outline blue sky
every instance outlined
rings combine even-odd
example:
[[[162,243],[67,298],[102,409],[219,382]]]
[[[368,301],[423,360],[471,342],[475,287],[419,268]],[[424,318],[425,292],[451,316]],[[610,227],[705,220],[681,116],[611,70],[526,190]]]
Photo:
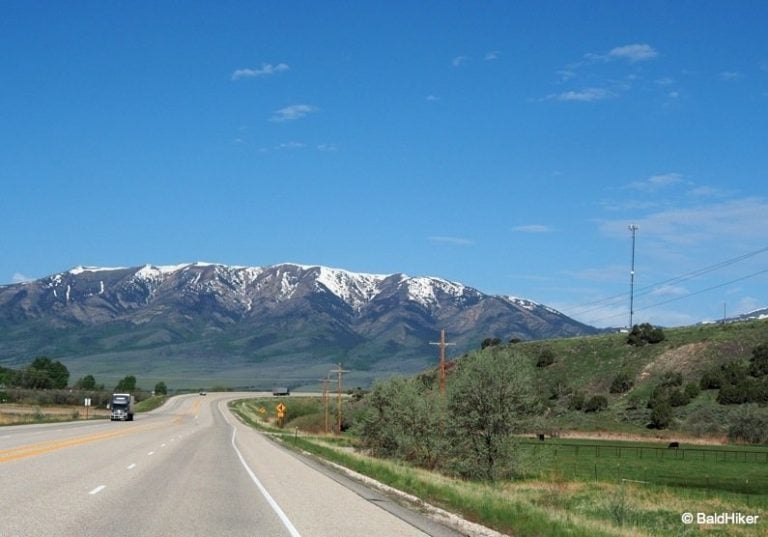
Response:
[[[204,261],[259,266],[289,261],[366,272],[441,276],[492,293],[532,298],[598,327],[627,324],[632,224],[637,224],[635,321],[669,325],[688,324],[768,306],[768,68],[768,4],[757,2],[289,2],[8,2],[0,6],[0,217],[0,285],[41,277],[79,265],[126,266]]]

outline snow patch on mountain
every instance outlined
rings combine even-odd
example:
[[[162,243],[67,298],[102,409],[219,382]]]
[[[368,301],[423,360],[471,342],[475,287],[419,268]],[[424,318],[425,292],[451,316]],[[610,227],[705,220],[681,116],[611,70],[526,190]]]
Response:
[[[434,291],[439,290],[444,293],[457,298],[463,296],[467,288],[461,284],[434,277],[411,277],[404,280],[401,284],[406,287],[409,299],[413,300],[418,303],[426,307],[431,307],[439,303]]]
[[[353,308],[357,310],[374,298],[380,292],[379,285],[387,276],[361,273],[352,273],[342,270],[322,267],[316,267],[320,272],[316,281]]]

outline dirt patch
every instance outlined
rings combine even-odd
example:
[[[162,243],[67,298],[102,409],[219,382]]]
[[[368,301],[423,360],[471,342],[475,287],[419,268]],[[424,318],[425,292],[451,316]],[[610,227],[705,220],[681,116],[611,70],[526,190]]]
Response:
[[[728,444],[727,437],[712,437],[708,438],[692,437],[686,436],[673,431],[668,431],[658,432],[653,435],[625,434],[621,433],[597,432],[561,431],[559,437],[561,439],[573,439],[634,442],[657,442],[665,446],[669,442],[673,440],[684,444],[703,445],[723,445]]]
[[[652,376],[656,376],[668,372],[679,372],[688,377],[692,372],[699,369],[701,364],[701,358],[710,347],[710,343],[706,342],[698,342],[685,345],[666,351],[660,355],[652,362],[645,366],[638,376],[637,383],[640,383]]]

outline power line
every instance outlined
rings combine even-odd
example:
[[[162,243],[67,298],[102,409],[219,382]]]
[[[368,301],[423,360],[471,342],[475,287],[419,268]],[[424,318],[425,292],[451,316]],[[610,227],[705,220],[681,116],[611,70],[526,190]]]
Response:
[[[732,258],[674,277],[639,288],[634,293],[635,296],[643,296],[651,293],[664,286],[680,283],[694,278],[726,267],[732,265],[768,251],[768,246],[763,248]],[[569,316],[581,316],[592,311],[596,311],[602,309],[607,306],[616,305],[626,300],[627,292],[615,295],[582,304],[569,312]]]
[[[638,308],[638,310],[645,310],[653,308],[673,302],[685,299],[716,289],[720,288],[742,281],[767,273],[768,273],[768,268],[754,273],[722,283],[715,285],[684,295]],[[621,313],[619,314],[611,315],[591,322],[598,322],[624,315]]]

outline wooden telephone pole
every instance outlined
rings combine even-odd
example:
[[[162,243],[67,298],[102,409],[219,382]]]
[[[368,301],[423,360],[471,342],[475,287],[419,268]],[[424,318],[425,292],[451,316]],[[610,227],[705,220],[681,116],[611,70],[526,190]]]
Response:
[[[453,343],[447,343],[445,340],[445,331],[443,328],[441,331],[440,342],[430,342],[431,345],[438,345],[440,350],[439,379],[440,393],[445,395],[446,385],[445,353],[446,346],[456,345]]]
[[[326,375],[326,377],[320,380],[323,384],[323,394],[325,426],[324,431],[327,436],[329,429],[329,405],[328,388],[330,379]]]
[[[341,363],[337,363],[337,369],[329,371],[338,375],[337,402],[337,422],[338,420],[337,434],[341,435],[342,423],[342,398],[343,374],[349,372],[349,370],[343,370]]]

